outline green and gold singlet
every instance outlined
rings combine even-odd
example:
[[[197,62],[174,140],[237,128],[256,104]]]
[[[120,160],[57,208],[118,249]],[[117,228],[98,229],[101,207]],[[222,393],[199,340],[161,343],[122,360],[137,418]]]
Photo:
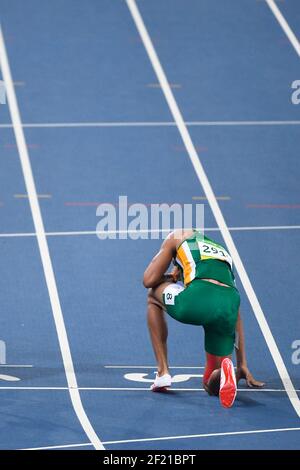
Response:
[[[196,230],[193,235],[181,243],[177,250],[175,263],[182,270],[184,283],[186,286],[195,279],[213,279],[230,286],[235,286],[235,281],[232,269],[232,258],[223,246],[203,235]]]

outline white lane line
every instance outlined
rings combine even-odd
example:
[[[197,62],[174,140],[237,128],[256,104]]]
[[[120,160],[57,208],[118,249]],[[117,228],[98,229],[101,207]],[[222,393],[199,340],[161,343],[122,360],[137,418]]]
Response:
[[[84,236],[102,234],[121,234],[128,233],[126,234],[135,233],[167,233],[171,230],[153,230],[131,231],[118,230],[112,231],[82,231],[50,232],[46,232],[45,235],[50,237],[53,236]],[[300,230],[300,225],[291,225],[289,226],[262,226],[228,227],[228,230],[233,231],[252,231],[285,230]],[[28,232],[26,233],[0,233],[0,238],[28,237],[35,237],[37,233],[33,232]],[[213,232],[220,231],[220,227],[208,227],[210,228],[205,228],[205,232]]]
[[[248,231],[267,230],[294,230],[300,229],[300,225],[291,225],[289,226],[256,226],[232,227],[228,227],[228,230],[233,231]],[[219,226],[218,228],[215,228],[211,229],[209,228],[206,230],[211,231],[220,230]]]
[[[275,126],[296,125],[300,125],[300,120],[292,120],[264,121],[256,121],[251,121],[185,121],[185,125],[188,127],[193,126],[213,126],[211,127],[218,126]]]
[[[43,222],[38,199],[29,156],[23,130],[10,69],[1,26],[0,24],[0,65],[6,88],[7,101],[8,103],[15,136],[25,183],[28,196],[42,263],[49,294],[54,319],[68,385],[70,389],[70,395],[74,410],[88,438],[93,444],[96,449],[105,449],[94,430],[84,410],[78,390],[76,377],[62,311],[54,273]]]
[[[0,233],[0,238],[15,238],[32,237],[36,237],[36,233],[34,232],[28,232],[24,233],[20,232],[21,233]]]
[[[237,435],[257,434],[268,433],[284,432],[293,431],[299,431],[300,427],[293,428],[280,428],[257,430],[239,431],[219,433],[215,433],[199,434],[178,436],[158,437],[154,438],[134,439],[114,441],[107,441],[103,442],[104,445],[121,444],[131,443],[146,442],[168,440],[188,439],[193,438],[219,437],[223,437]],[[80,444],[62,445],[42,447],[21,449],[22,450],[40,450],[55,449],[73,447],[82,447],[92,445],[89,443]]]
[[[77,390],[82,391],[141,391],[152,392],[149,387],[78,387]],[[53,387],[33,386],[29,387],[17,386],[0,386],[0,390],[7,390],[34,391],[70,391],[70,388],[66,387]],[[238,392],[248,392],[252,393],[267,392],[272,392],[285,393],[287,389],[269,389],[265,388],[261,389],[249,388],[238,388]],[[205,388],[184,388],[176,387],[178,388],[172,386],[171,391],[190,392],[205,392]],[[300,393],[300,389],[295,391]]]
[[[135,121],[131,122],[71,122],[49,123],[23,123],[22,128],[85,128],[102,127],[106,128],[129,127],[176,127],[176,123],[172,121]],[[252,120],[254,121],[185,121],[185,125],[188,127],[217,126],[217,127],[221,126],[289,126],[300,125],[300,120],[272,120],[258,121]],[[12,124],[0,124],[0,128],[13,128]]]
[[[192,200],[201,201],[207,201],[207,198],[204,196],[194,196],[193,195]],[[226,201],[231,200],[231,197],[227,196],[216,196],[216,199],[219,200]]]
[[[176,436],[159,437],[151,438],[135,439],[131,439],[115,441],[108,441],[104,442],[105,445],[116,444],[136,443],[141,442],[165,441],[170,440],[190,439],[195,438],[220,437],[239,435],[259,434],[266,433],[286,432],[291,431],[299,431],[300,427],[293,428],[285,428],[269,429],[255,430],[241,431],[218,433],[197,434]]]
[[[274,0],[266,0],[267,3],[269,7],[273,13],[281,27],[291,43],[300,58],[300,44],[295,34],[284,17],[279,8],[276,4]]]
[[[289,375],[274,338],[265,317],[249,278],[233,240],[213,191],[186,126],[163,69],[137,6],[134,0],[126,0],[127,4],[137,28],[143,42],[149,58],[157,77],[179,131],[201,185],[209,202],[210,206],[228,249],[231,254],[233,261],[251,305],[267,344],[290,400],[299,418],[300,416],[300,401]]]
[[[18,449],[21,450],[44,450],[59,449],[63,449],[81,447],[92,446],[92,444],[90,443],[82,443],[80,444],[73,444],[65,445],[49,446],[32,448],[28,448]]]
[[[70,391],[71,389],[67,387],[53,387],[31,386],[25,387],[27,386],[22,386],[18,387],[0,386],[0,390],[11,390],[30,391]]]
[[[36,237],[36,233],[34,232],[28,232],[24,233],[20,232],[21,233],[0,233],[0,238],[14,238],[31,237]]]
[[[37,194],[37,197],[40,199],[48,199],[52,198],[52,195],[50,194]],[[14,194],[14,198],[17,199],[28,199],[28,195],[26,194]]]
[[[149,387],[115,387],[111,388],[107,387],[80,387],[79,390],[91,391],[95,390],[96,391],[142,391],[152,392]],[[261,389],[247,388],[243,389],[238,387],[238,392],[282,392],[286,393],[286,389]],[[170,390],[172,391],[191,392],[195,391],[196,392],[206,392],[204,388],[177,388],[172,386]],[[295,391],[300,392],[300,389]]]
[[[106,365],[103,367],[113,369],[154,369],[154,370],[158,367],[156,366],[145,366],[137,365],[133,366],[119,365]],[[195,366],[197,367],[191,366],[169,366],[169,369],[203,369],[206,367],[204,366]]]
[[[31,368],[35,366],[31,365],[15,364],[0,364],[0,370],[2,367],[9,368]]]
[[[159,88],[161,87],[159,83],[150,83],[146,85],[148,88]],[[177,83],[171,83],[169,84],[171,88],[181,88],[182,86],[181,84]]]

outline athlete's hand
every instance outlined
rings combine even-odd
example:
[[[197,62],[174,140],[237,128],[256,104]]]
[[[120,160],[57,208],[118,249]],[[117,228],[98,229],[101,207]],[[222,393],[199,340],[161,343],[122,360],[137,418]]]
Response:
[[[257,380],[255,379],[249,370],[247,366],[241,366],[237,368],[236,379],[237,377],[237,384],[241,379],[245,379],[248,387],[253,388],[260,388],[264,387],[265,383]]]

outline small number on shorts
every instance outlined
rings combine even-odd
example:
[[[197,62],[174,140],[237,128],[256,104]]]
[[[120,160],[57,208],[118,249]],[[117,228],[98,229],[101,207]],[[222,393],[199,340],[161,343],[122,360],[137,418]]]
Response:
[[[171,300],[172,298],[172,294],[171,293],[167,293],[166,298],[167,300]]]

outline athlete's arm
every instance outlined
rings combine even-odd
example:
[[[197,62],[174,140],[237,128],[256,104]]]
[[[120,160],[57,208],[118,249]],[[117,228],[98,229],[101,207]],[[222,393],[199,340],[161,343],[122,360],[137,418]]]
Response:
[[[237,339],[235,346],[237,362],[237,369],[239,369],[242,367],[247,367],[247,363],[245,349],[245,338],[244,333],[243,322],[241,316],[240,310],[239,309],[238,316],[236,327],[236,341]]]
[[[242,380],[240,379],[245,379],[248,387],[253,387],[260,388],[266,385],[262,382],[258,381],[253,377],[248,368],[247,363],[245,348],[245,340],[243,324],[240,312],[239,310],[238,317],[236,327],[237,345],[236,345],[237,369],[237,381]]]
[[[165,280],[172,280],[172,275],[164,276],[169,266],[176,251],[176,240],[174,239],[174,235],[172,232],[164,241],[158,253],[152,260],[145,271],[143,279],[143,283],[146,288],[151,288],[155,287]]]

